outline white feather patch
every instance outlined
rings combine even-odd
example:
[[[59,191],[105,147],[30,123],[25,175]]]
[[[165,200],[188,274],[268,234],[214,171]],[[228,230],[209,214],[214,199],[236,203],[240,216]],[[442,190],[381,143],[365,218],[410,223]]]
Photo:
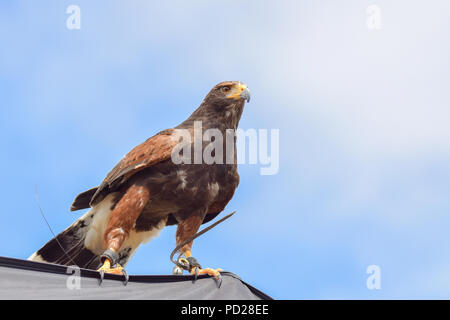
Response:
[[[218,183],[216,181],[215,183],[209,184],[208,185],[208,189],[211,196],[211,197],[215,198],[218,194],[220,187]]]
[[[186,177],[187,179],[187,175],[185,171],[183,170],[178,170],[177,173],[177,175],[180,181],[180,185],[179,183],[178,188],[184,189],[186,186],[187,182]]]
[[[115,195],[114,193],[110,194],[103,200],[86,213],[82,218],[86,217],[89,218],[92,216],[92,221],[89,225],[85,240],[85,247],[92,251],[93,253],[97,254],[101,254],[105,250],[103,246],[103,237],[108,221],[110,215],[112,211],[111,208],[113,205],[113,199]]]
[[[31,256],[26,259],[29,260],[40,262],[48,262],[44,260],[41,256],[36,253],[38,252],[36,252],[31,255]]]
[[[140,244],[144,244],[148,242],[152,239],[158,236],[161,231],[165,226],[167,221],[167,218],[162,220],[154,227],[151,230],[138,232],[134,230],[131,231],[128,237],[121,246],[121,250],[118,251],[120,256],[121,251],[130,248],[131,250],[129,251],[127,263],[133,255]],[[124,266],[127,264],[125,262]]]

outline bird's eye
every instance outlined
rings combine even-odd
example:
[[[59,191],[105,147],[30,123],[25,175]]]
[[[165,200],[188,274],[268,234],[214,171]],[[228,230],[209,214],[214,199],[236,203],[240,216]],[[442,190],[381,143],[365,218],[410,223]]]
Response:
[[[224,92],[228,92],[232,89],[228,86],[225,86],[221,88],[221,91]]]

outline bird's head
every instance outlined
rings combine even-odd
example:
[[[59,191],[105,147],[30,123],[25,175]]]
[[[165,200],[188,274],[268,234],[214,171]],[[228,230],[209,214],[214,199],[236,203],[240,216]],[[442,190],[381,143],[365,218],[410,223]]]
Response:
[[[245,102],[250,102],[250,92],[246,84],[238,81],[225,81],[214,86],[206,96],[201,104],[188,119],[178,126],[180,128],[193,126],[194,121],[203,121],[204,125],[209,127],[226,128],[237,128],[238,123],[242,114]]]
[[[212,106],[219,107],[225,107],[230,105],[243,104],[245,101],[250,102],[250,92],[246,84],[238,81],[226,81],[220,83],[213,87],[206,97],[204,101]]]
[[[202,104],[204,112],[209,115],[209,119],[214,118],[219,122],[223,123],[226,126],[232,128],[236,128],[242,114],[245,102],[250,102],[250,91],[246,84],[238,81],[225,81],[214,86],[205,98]]]

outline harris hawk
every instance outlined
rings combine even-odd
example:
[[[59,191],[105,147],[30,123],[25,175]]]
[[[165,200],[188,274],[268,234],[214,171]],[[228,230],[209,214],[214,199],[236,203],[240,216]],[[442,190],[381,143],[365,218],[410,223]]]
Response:
[[[80,267],[110,273],[125,274],[124,268],[140,244],[148,242],[166,226],[177,225],[176,238],[177,247],[187,241],[195,235],[201,224],[210,221],[220,213],[231,199],[239,183],[236,159],[236,137],[233,135],[232,148],[224,153],[235,155],[233,161],[225,161],[225,157],[211,163],[189,161],[173,162],[173,152],[180,142],[179,130],[184,130],[190,137],[187,148],[194,150],[197,142],[196,124],[201,123],[202,130],[212,129],[220,132],[224,138],[230,130],[236,130],[246,101],[250,100],[250,92],[246,85],[238,81],[226,81],[218,84],[208,93],[198,108],[183,122],[174,128],[161,131],[133,149],[111,170],[100,185],[78,195],[69,210],[73,211],[90,208],[90,210],[27,259],[31,260],[66,265],[75,264]],[[190,273],[203,274],[220,277],[220,269],[202,268],[191,252],[193,240],[179,248],[180,255],[188,264]],[[208,147],[208,143],[201,138],[201,151]],[[194,158],[195,152],[187,154]],[[223,146],[228,143],[224,139]]]

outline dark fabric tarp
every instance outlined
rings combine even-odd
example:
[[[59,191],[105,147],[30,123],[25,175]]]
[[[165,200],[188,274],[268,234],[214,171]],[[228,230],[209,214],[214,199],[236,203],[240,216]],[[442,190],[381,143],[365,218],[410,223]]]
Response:
[[[236,299],[254,300],[271,299],[270,297],[243,281],[237,276],[229,272],[222,272],[223,278],[222,284],[219,289],[215,280],[207,275],[202,275],[194,282],[194,277],[189,275],[178,276],[170,275],[153,276],[139,275],[130,275],[128,285],[123,284],[124,276],[106,274],[103,282],[99,286],[99,272],[83,269],[77,271],[64,266],[10,258],[0,257],[0,299],[161,299],[194,300],[214,299],[221,300]]]

